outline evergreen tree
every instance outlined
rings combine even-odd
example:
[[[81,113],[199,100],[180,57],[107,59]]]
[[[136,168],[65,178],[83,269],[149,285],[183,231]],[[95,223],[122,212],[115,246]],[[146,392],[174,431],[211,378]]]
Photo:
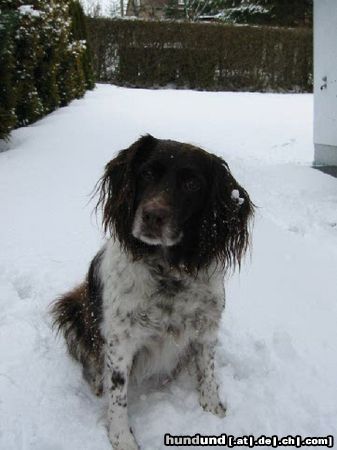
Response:
[[[313,0],[298,0],[294,1],[288,0],[268,0],[272,21],[278,24],[288,26],[296,26],[301,25],[312,24],[312,18]]]
[[[179,4],[177,0],[168,0],[166,4],[165,11],[165,17],[173,20],[182,19],[184,15],[182,9]]]
[[[75,1],[66,2],[63,0],[62,10],[64,17],[64,29],[61,37],[62,47],[61,59],[59,69],[59,87],[61,103],[62,106],[67,105],[72,98],[80,98],[84,93],[87,87],[83,62],[84,56],[87,50],[86,40],[82,39],[76,39],[74,35],[79,35],[84,31],[79,28],[78,14],[79,8]],[[89,58],[89,53],[86,57]],[[90,86],[93,87],[93,82]]]
[[[82,42],[83,50],[81,53],[81,64],[83,69],[85,81],[85,85],[87,89],[93,89],[95,82],[93,69],[92,64],[92,56],[90,47],[88,41],[87,31],[86,20],[83,9],[79,1],[72,1],[70,4],[70,13],[72,21],[71,31],[73,39],[78,42]]]
[[[14,76],[15,60],[13,35],[17,19],[16,15],[12,12],[4,12],[0,11],[0,139],[7,139],[10,131],[16,124],[15,103]]]
[[[11,129],[16,125],[28,125],[59,106],[68,104],[72,99],[81,97],[86,89],[94,88],[94,80],[92,68],[90,51],[86,42],[85,18],[81,7],[77,0],[29,0],[29,5],[26,0],[1,0],[0,29],[0,139],[8,136]]]
[[[63,27],[61,23],[62,17],[59,5],[55,2],[50,2],[49,4],[45,4],[43,9],[44,17],[43,26],[39,31],[40,43],[42,50],[36,68],[35,73],[36,85],[44,107],[44,112],[48,113],[57,108],[60,104],[60,98],[57,80],[58,67],[60,63],[61,47],[60,37]]]
[[[223,19],[228,22],[239,23],[243,23],[260,24],[267,23],[270,19],[271,14],[269,5],[267,4],[268,0],[225,0],[222,5],[223,9]]]
[[[168,0],[168,2],[165,11],[165,17],[173,19],[185,19],[193,21],[197,20],[201,17],[206,14],[211,14],[219,11],[219,8],[221,4],[221,0],[185,0],[181,1],[175,0]]]
[[[221,2],[220,7],[222,10],[222,16],[225,21],[234,23],[273,25],[289,26],[308,25],[312,24],[312,16],[313,0],[218,0]]]
[[[39,33],[43,22],[41,10],[33,8],[39,3],[36,1],[29,5],[22,5],[17,9],[18,13],[18,24],[15,35],[15,39],[16,49],[15,53],[16,59],[16,76],[17,80],[16,87],[17,96],[16,101],[16,111],[19,127],[33,122],[42,116],[44,112],[44,108],[35,81],[35,72],[39,59],[42,55],[42,48],[40,44]]]

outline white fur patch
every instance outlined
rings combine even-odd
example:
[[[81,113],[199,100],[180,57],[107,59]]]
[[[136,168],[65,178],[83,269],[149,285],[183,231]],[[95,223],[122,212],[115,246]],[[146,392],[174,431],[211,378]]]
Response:
[[[122,250],[119,242],[110,239],[104,247],[99,272],[102,289],[102,315],[101,332],[105,341],[105,368],[104,379],[105,389],[109,396],[108,419],[108,435],[115,450],[138,449],[128,423],[127,404],[127,391],[130,380],[139,382],[147,378],[157,377],[162,380],[173,375],[175,371],[190,360],[195,360],[198,373],[200,405],[206,410],[222,416],[225,411],[218,397],[218,388],[214,376],[214,346],[224,303],[223,272],[211,266],[208,272],[202,270],[195,276],[170,268],[161,255],[148,257],[144,256],[142,260],[134,261]]]
[[[181,241],[183,236],[181,231],[177,238],[172,238],[172,233],[171,229],[169,225],[164,225],[162,232],[162,236],[154,238],[146,236],[142,229],[143,228],[142,213],[142,209],[143,208],[139,207],[136,212],[132,230],[132,235],[136,238],[149,245],[159,245],[163,246],[168,247],[175,245]]]
[[[130,334],[130,338],[134,344],[134,352],[139,354],[134,372],[135,378],[140,379],[157,374],[171,373],[175,368],[179,359],[184,358],[189,345],[203,336],[203,340],[213,339],[217,329],[224,303],[223,273],[210,268],[211,279],[207,272],[201,271],[197,277],[181,274],[175,274],[176,280],[182,283],[183,289],[172,297],[166,295],[158,290],[158,281],[152,274],[149,266],[142,261],[131,261],[121,249],[117,241],[109,240],[105,247],[100,270],[101,278],[103,285],[103,312],[102,333],[107,342],[112,334],[117,335]]]

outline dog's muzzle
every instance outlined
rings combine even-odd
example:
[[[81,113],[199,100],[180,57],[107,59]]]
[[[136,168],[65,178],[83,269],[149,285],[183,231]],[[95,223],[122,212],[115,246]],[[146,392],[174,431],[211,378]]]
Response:
[[[160,196],[140,204],[137,209],[134,221],[132,233],[134,237],[150,245],[174,246],[182,239],[182,233],[177,232],[176,228],[173,224],[172,209]]]

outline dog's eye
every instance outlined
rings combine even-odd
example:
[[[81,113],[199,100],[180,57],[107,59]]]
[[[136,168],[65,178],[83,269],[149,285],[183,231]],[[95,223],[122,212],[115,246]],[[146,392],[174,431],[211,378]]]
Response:
[[[141,173],[142,178],[146,180],[147,181],[153,181],[155,179],[155,175],[154,170],[150,168],[145,168]]]
[[[185,180],[183,184],[184,191],[185,190],[189,192],[193,192],[197,191],[201,188],[201,184],[199,180],[196,178],[190,178],[186,180]]]

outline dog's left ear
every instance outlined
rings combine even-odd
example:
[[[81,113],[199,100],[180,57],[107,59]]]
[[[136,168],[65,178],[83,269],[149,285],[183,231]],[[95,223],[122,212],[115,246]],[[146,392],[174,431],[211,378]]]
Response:
[[[217,261],[227,268],[235,266],[236,264],[240,265],[242,258],[248,247],[250,242],[249,235],[249,225],[254,213],[254,206],[244,188],[234,179],[226,162],[219,157],[212,155],[211,165],[212,185],[209,200],[201,227],[200,248],[206,259],[211,259],[215,257]]]

